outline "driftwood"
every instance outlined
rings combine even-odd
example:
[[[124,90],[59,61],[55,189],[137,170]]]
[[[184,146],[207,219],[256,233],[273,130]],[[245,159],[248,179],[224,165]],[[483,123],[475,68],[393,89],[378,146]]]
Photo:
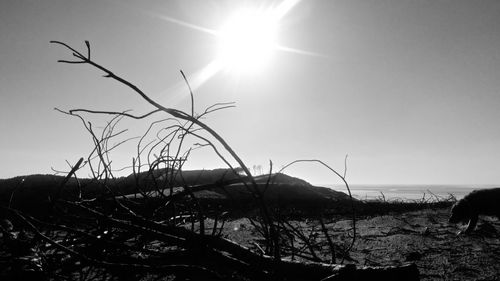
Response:
[[[356,234],[356,221],[353,200],[345,176],[318,160],[305,160],[323,165],[343,181],[348,191],[352,209],[352,239],[345,249],[333,243],[320,217],[321,231],[328,243],[330,258],[322,259],[318,249],[322,247],[311,231],[287,221],[280,211],[275,211],[265,196],[268,189],[272,185],[271,172],[265,184],[259,183],[236,153],[221,136],[201,120],[207,113],[233,106],[229,104],[216,104],[199,115],[195,115],[193,94],[191,90],[191,112],[187,113],[173,108],[167,108],[153,100],[135,85],[90,59],[90,43],[86,40],[87,51],[85,55],[61,41],[51,41],[71,51],[74,59],[58,61],[71,64],[87,64],[104,72],[104,76],[127,86],[155,109],[139,117],[123,112],[76,109],[64,113],[80,118],[96,145],[85,161],[81,159],[69,172],[50,199],[50,211],[46,217],[32,217],[8,206],[3,208],[6,218],[12,221],[14,227],[1,230],[9,238],[11,257],[23,259],[23,253],[44,257],[45,264],[40,264],[39,280],[69,279],[92,280],[131,280],[173,277],[177,280],[297,280],[419,280],[419,272],[414,263],[393,267],[370,267],[342,264],[355,242]],[[218,217],[223,215],[218,209],[210,210],[201,204],[194,192],[219,188],[230,188],[231,181],[239,182],[247,190],[259,211],[255,218],[248,217],[263,241],[257,247],[262,252],[258,253],[221,236],[224,221],[218,226]],[[153,122],[137,144],[137,154],[132,160],[133,184],[129,189],[142,196],[141,200],[125,196],[122,186],[113,186],[117,183],[108,153],[124,141],[111,144],[110,140],[122,134],[125,130],[114,133],[114,128],[122,117],[141,119],[156,113],[165,113],[169,118]],[[183,181],[180,191],[173,192],[182,176],[182,168],[192,149],[182,152],[184,140],[189,136],[197,141],[196,147],[211,147],[215,153],[234,173],[235,178],[203,183],[199,186]],[[80,166],[88,166],[98,187],[92,197],[67,195],[73,191],[64,187]],[[96,133],[91,122],[87,122],[79,113],[104,114],[114,116],[100,134]],[[142,143],[154,125],[172,119],[174,124],[160,128],[152,142]],[[140,171],[146,166],[146,178],[151,179],[149,187],[145,186]],[[240,167],[235,169],[223,155],[221,148]],[[211,231],[207,231],[209,215],[213,224]],[[17,252],[19,245],[31,251]],[[338,256],[343,258],[340,264],[335,263]],[[291,255],[290,259],[282,258]]]
[[[112,271],[132,269],[136,272],[148,272],[156,274],[164,274],[187,277],[202,280],[230,280],[230,274],[238,274],[248,280],[408,280],[419,280],[419,273],[415,264],[408,264],[400,266],[378,267],[357,266],[353,264],[344,265],[315,262],[302,262],[286,260],[278,260],[273,257],[256,253],[236,243],[221,237],[196,233],[185,228],[165,225],[137,216],[132,216],[127,219],[111,217],[78,203],[65,201],[58,201],[63,207],[70,208],[76,213],[85,212],[88,217],[97,220],[108,229],[119,230],[131,237],[146,237],[150,240],[161,241],[171,249],[143,259],[133,258],[129,255],[130,251],[125,251],[120,255],[101,255],[107,251],[112,252],[119,248],[140,251],[134,244],[123,245],[117,241],[126,239],[119,235],[103,239],[73,228],[57,224],[50,224],[26,215],[12,209],[6,209],[15,221],[21,222],[23,228],[34,234],[33,239],[38,239],[52,246],[54,250],[70,255],[83,263]],[[86,239],[84,246],[74,246],[79,243],[66,244],[59,242],[45,234],[36,225],[50,226],[61,231],[67,231]],[[94,253],[89,249],[99,247],[99,251]]]

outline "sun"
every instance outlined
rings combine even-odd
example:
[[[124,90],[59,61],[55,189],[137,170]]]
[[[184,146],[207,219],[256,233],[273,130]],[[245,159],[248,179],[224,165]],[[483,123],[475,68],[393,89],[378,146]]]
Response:
[[[231,72],[254,72],[263,68],[270,60],[276,48],[276,39],[278,20],[269,13],[257,10],[242,10],[237,13],[227,21],[217,33],[218,41],[217,56],[216,61],[220,64],[222,68]]]
[[[278,44],[278,34],[284,26],[282,19],[303,0],[274,0],[270,4],[255,6],[250,1],[231,14],[226,21],[222,22],[219,29],[215,29],[182,20],[174,17],[153,13],[152,15],[168,22],[197,31],[214,36],[215,42],[214,58],[189,76],[191,88],[195,90],[219,73],[223,72],[238,80],[246,76],[252,77],[255,73],[259,74],[264,73],[265,68],[272,60],[274,53],[283,52],[315,57],[326,58],[330,57],[321,54]]]

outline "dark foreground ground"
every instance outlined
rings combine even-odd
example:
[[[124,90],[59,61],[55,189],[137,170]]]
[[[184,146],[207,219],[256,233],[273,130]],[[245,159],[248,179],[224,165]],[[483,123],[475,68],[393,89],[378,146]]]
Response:
[[[470,235],[456,235],[463,226],[448,224],[449,208],[425,208],[420,210],[393,213],[381,215],[366,215],[357,219],[356,226],[357,233],[353,247],[346,255],[342,255],[342,250],[352,242],[352,220],[345,216],[341,216],[328,220],[324,219],[325,225],[329,235],[337,248],[336,263],[352,263],[358,266],[397,266],[415,262],[420,272],[420,280],[500,280],[500,223],[496,218],[482,217],[475,232]],[[261,251],[262,237],[249,219],[245,218],[227,220],[221,235],[251,249],[255,252]],[[303,235],[313,241],[318,253],[323,261],[328,260],[330,254],[325,235],[316,219],[288,219],[289,224],[300,230]],[[9,264],[7,255],[3,250],[5,245],[1,244],[0,256],[1,264]],[[285,256],[284,259],[293,260],[301,260],[299,256]],[[8,276],[7,268],[0,269],[0,276]],[[207,219],[206,227],[210,229],[211,219]],[[172,280],[171,276],[164,276],[163,280]],[[161,249],[153,243],[151,247]],[[81,280],[102,280],[90,278]],[[186,224],[186,228],[190,228],[191,224]]]
[[[452,225],[448,223],[450,207],[454,200],[436,197],[436,202],[417,201],[413,202],[389,202],[381,201],[367,202],[356,200],[352,203],[346,194],[319,187],[315,187],[299,179],[280,174],[275,176],[275,183],[270,185],[266,176],[258,180],[257,186],[266,192],[266,199],[270,209],[279,206],[279,213],[292,237],[284,235],[284,247],[291,239],[292,249],[299,250],[298,254],[282,257],[291,260],[301,260],[300,254],[309,252],[304,241],[308,241],[321,262],[331,261],[331,247],[335,247],[335,263],[351,263],[361,266],[396,266],[414,262],[418,267],[421,280],[500,280],[500,222],[495,218],[485,217],[481,219],[475,232],[470,235],[456,235],[463,226]],[[149,236],[153,232],[131,225],[137,221],[118,212],[110,200],[92,201],[65,206],[57,211],[57,220],[45,220],[41,223],[31,219],[54,243],[35,241],[38,248],[36,262],[51,259],[51,280],[60,280],[63,260],[77,267],[73,272],[84,271],[78,261],[69,260],[66,256],[69,250],[100,249],[89,254],[99,258],[103,255],[101,244],[113,250],[109,241],[101,240],[100,236],[108,233],[107,239],[136,248],[120,248],[120,257],[140,259],[137,253],[150,253],[142,248],[149,247],[161,258],[170,257],[177,249],[168,248]],[[265,244],[262,236],[246,216],[253,217],[251,205],[255,203],[251,193],[241,184],[228,182],[223,189],[214,183],[203,189],[195,190],[195,196],[207,215],[212,218],[216,212],[227,221],[221,232],[222,236],[251,249],[255,253],[260,253]],[[57,195],[60,187],[61,177],[29,176],[0,181],[0,206],[24,209],[31,215],[48,218],[46,194]],[[4,224],[0,233],[0,280],[10,274],[7,265],[12,264],[11,248],[16,248],[22,224],[26,229],[27,223],[18,218],[11,232]],[[92,198],[102,190],[102,186],[89,180],[86,186],[77,188],[76,183],[69,182],[63,187],[68,199],[74,198],[77,191],[87,191],[81,194],[83,199]],[[155,208],[142,208],[145,201],[139,198],[130,207],[149,218],[158,220],[159,213],[150,214],[156,207],[154,199],[148,203]],[[126,178],[116,183],[114,191],[133,192],[135,181]],[[175,194],[159,203],[176,200],[193,216],[192,202]],[[353,238],[351,214],[351,202],[357,213],[355,242],[352,249],[345,253]],[[197,184],[201,175],[208,177],[201,182],[212,182],[215,177],[212,172],[206,175],[196,170],[191,177]],[[82,211],[82,206],[89,206],[110,215],[100,217],[89,211]],[[114,224],[107,226],[112,217],[125,218],[129,224]],[[195,224],[178,222],[174,218],[173,225],[195,230]],[[322,217],[332,244],[327,241],[318,216]],[[101,278],[82,278],[81,274],[67,280],[105,280]],[[55,242],[65,245],[71,249],[62,250],[54,246]],[[206,228],[211,229],[214,219],[206,218]],[[28,230],[28,243],[35,236],[33,230]],[[70,231],[61,228],[60,221],[71,227]],[[160,280],[173,280],[167,276],[161,276]],[[60,238],[70,232],[70,239]],[[16,239],[5,239],[11,233]],[[32,264],[34,259],[32,255],[27,257]],[[174,214],[182,214],[180,209]],[[60,257],[55,254],[66,253]]]
[[[475,232],[470,235],[456,235],[462,226],[448,224],[449,208],[441,209],[430,209],[379,216],[366,217],[357,222],[358,235],[350,256],[353,260],[345,262],[361,265],[371,265],[375,266],[398,265],[410,262],[416,263],[419,269],[421,280],[500,280],[500,222],[493,218],[485,217],[481,219]],[[238,219],[226,225],[228,237],[249,247],[254,247],[254,228],[244,219]],[[336,241],[344,241],[348,240],[346,233],[351,228],[352,220],[339,219],[326,224],[332,236]],[[310,235],[322,235],[314,222],[301,221],[296,223],[301,225],[306,229],[311,229]]]

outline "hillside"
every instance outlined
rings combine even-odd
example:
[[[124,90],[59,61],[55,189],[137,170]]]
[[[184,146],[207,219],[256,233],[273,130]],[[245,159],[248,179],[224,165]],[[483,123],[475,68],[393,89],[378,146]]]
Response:
[[[139,190],[145,192],[164,190],[182,194],[184,186],[189,186],[202,203],[222,205],[228,207],[248,207],[255,204],[254,190],[250,185],[248,178],[240,176],[229,169],[217,169],[213,170],[205,170],[179,171],[168,174],[161,170],[150,173],[146,172],[106,181],[99,181],[88,179],[70,179],[64,187],[60,188],[64,177],[52,175],[29,175],[0,180],[0,204],[7,205],[25,210],[38,209],[49,202],[49,197],[54,198],[62,188],[61,196],[69,200],[86,199],[124,195],[138,194]],[[269,204],[284,206],[321,208],[332,203],[346,202],[349,198],[346,194],[323,187],[314,186],[301,179],[284,174],[274,174],[269,177],[269,175],[255,177],[259,192],[263,195],[265,202]]]

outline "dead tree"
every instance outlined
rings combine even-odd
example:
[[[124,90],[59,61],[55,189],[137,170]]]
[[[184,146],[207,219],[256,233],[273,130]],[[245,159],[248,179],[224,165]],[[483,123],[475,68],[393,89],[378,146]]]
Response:
[[[62,42],[50,41],[71,51],[74,60],[58,60],[70,64],[87,64],[104,72],[104,76],[125,85],[154,108],[143,115],[134,115],[127,111],[100,111],[84,109],[58,110],[80,119],[95,145],[87,158],[74,165],[51,199],[54,212],[50,219],[31,216],[9,207],[3,207],[16,227],[5,233],[14,233],[17,228],[28,233],[34,249],[44,256],[45,267],[52,268],[46,277],[50,279],[77,276],[82,280],[124,280],[137,279],[144,275],[162,276],[169,275],[181,280],[370,280],[375,276],[389,280],[418,280],[418,271],[414,264],[397,267],[357,267],[353,265],[336,264],[336,248],[321,219],[322,232],[328,242],[329,257],[322,256],[318,251],[319,244],[301,228],[277,214],[266,201],[265,192],[272,182],[272,169],[265,185],[260,185],[242,160],[224,139],[201,119],[212,112],[235,106],[231,103],[221,103],[208,107],[200,115],[195,113],[194,98],[191,89],[191,113],[166,107],[153,100],[135,85],[92,60],[90,45],[87,40],[85,54]],[[259,216],[250,217],[250,221],[263,238],[256,246],[259,252],[247,248],[223,237],[227,212],[206,204],[197,196],[200,192],[218,189],[229,189],[234,184],[243,184],[252,195]],[[182,170],[191,153],[199,148],[209,148],[230,168],[213,182],[199,184]],[[131,163],[132,176],[124,179],[115,176],[115,169],[109,153],[122,144],[132,140],[137,140],[135,155]],[[115,141],[127,131],[116,129],[123,117],[141,120],[164,113],[165,117],[151,122],[142,136]],[[80,167],[88,167],[93,178],[77,189],[68,187],[68,181]],[[86,118],[85,114],[109,115],[111,119],[99,133]],[[353,212],[353,240],[342,254],[346,255],[355,240],[355,217]],[[342,179],[351,194],[345,177],[316,159]],[[297,260],[284,259],[285,255]]]

